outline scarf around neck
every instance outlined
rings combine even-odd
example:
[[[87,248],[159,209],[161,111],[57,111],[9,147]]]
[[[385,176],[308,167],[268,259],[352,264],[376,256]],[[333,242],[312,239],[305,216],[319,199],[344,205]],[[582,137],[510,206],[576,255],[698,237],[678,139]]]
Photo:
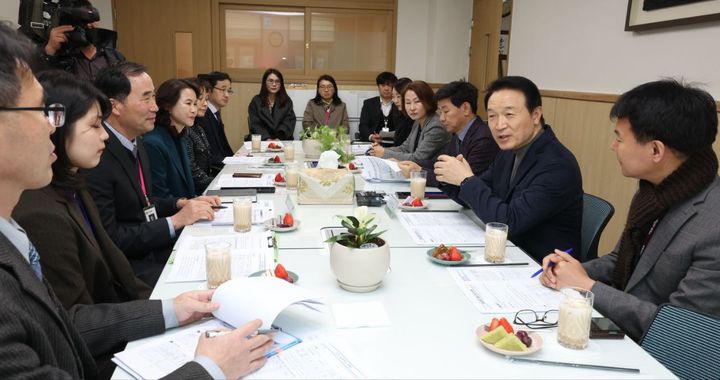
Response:
[[[646,244],[653,225],[659,221],[669,209],[688,199],[706,188],[714,179],[717,175],[718,167],[718,159],[711,147],[709,147],[691,156],[676,170],[656,186],[645,180],[639,180],[639,188],[632,201],[629,210],[625,228],[621,236],[616,265],[614,271],[613,284],[617,289],[624,290]]]

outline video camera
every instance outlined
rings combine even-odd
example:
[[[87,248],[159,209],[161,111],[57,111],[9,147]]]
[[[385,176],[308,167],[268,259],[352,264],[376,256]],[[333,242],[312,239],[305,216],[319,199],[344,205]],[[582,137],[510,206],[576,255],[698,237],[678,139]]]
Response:
[[[61,25],[74,25],[74,30],[66,33],[68,41],[64,47],[68,49],[85,46],[92,42],[87,35],[86,25],[100,20],[98,10],[87,0],[20,0],[18,22],[21,31],[38,42],[45,43],[48,39],[51,29]]]

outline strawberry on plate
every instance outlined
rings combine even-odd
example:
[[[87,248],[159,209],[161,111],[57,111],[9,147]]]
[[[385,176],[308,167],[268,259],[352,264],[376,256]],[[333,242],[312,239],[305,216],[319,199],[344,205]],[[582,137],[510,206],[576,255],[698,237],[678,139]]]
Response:
[[[413,207],[422,207],[423,205],[422,200],[419,198],[417,197],[412,200],[410,205]]]
[[[274,273],[276,277],[281,278],[287,280],[288,277],[289,279],[289,276],[286,270],[282,264],[277,264],[274,270]]]
[[[290,213],[285,213],[284,217],[283,218],[283,225],[287,226],[288,227],[292,227],[294,224],[294,219]]]
[[[278,149],[278,146],[273,142],[272,142],[268,144],[268,149]]]
[[[352,162],[351,161],[348,165],[349,170],[356,170],[357,168],[357,166]]]
[[[285,182],[285,180],[281,173],[277,173],[275,177],[274,176],[274,181],[277,182]]]
[[[273,159],[274,163],[281,163],[281,160],[279,156],[277,154]]]
[[[463,258],[462,254],[461,254],[455,246],[452,246],[449,250],[448,254],[449,256],[449,260],[452,261],[461,261]]]

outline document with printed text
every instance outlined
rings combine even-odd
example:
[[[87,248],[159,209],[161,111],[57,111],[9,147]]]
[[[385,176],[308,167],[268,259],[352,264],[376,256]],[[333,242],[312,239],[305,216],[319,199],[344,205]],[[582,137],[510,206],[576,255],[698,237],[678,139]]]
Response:
[[[467,216],[458,212],[425,212],[419,211],[410,213],[398,213],[398,218],[413,240],[417,244],[427,246],[436,246],[440,244],[451,245],[485,245],[485,231]]]

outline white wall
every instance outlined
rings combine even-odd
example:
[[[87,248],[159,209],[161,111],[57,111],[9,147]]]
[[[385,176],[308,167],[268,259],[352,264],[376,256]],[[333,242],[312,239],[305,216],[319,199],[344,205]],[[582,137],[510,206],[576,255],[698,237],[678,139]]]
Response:
[[[509,59],[509,74],[527,76],[543,89],[620,94],[639,84],[665,77],[683,78],[688,81],[701,83],[716,99],[720,99],[720,50],[717,45],[720,40],[720,22],[656,29],[644,32],[624,32],[624,26],[627,8],[627,0],[514,0]]]
[[[99,24],[101,28],[109,29],[113,30],[112,9],[112,0],[91,0],[91,2],[98,10],[101,17],[101,20]],[[17,22],[20,0],[0,0],[0,20],[9,20],[16,24]]]
[[[400,77],[404,76],[433,83],[444,83],[468,76],[468,66],[469,62],[468,51],[470,44],[470,25],[472,17],[472,0],[398,0],[396,59],[395,73]]]

